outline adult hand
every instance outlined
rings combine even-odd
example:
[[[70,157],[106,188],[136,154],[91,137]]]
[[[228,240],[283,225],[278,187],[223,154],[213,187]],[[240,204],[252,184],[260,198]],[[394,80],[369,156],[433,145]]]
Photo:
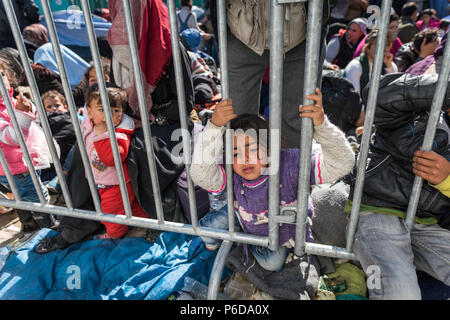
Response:
[[[310,118],[313,120],[313,124],[314,126],[318,126],[322,124],[324,122],[325,116],[323,108],[322,98],[322,94],[320,90],[316,87],[316,94],[313,94],[306,96],[307,99],[315,101],[315,105],[308,105],[304,106],[300,105],[299,109],[301,118],[302,117]]]
[[[336,71],[340,69],[338,65],[334,64],[330,64],[327,68],[329,70],[331,70]]]
[[[202,36],[202,38],[206,40],[210,40],[211,39],[211,35],[207,33],[203,33]]]
[[[393,67],[392,66],[392,64],[394,57],[390,52],[386,52],[384,55],[384,62],[387,68]]]
[[[231,99],[227,99],[222,101],[218,104],[215,106],[211,121],[215,126],[220,127],[225,126],[228,122],[229,121],[237,117],[237,116],[234,112]]]
[[[21,91],[17,97],[16,104],[16,109],[25,112],[31,112],[32,110],[32,105],[31,101],[26,98],[23,94]]]
[[[426,180],[430,183],[436,185],[442,183],[450,174],[450,162],[440,155],[433,151],[427,151],[419,150],[414,153],[413,162],[413,172],[418,176]]]

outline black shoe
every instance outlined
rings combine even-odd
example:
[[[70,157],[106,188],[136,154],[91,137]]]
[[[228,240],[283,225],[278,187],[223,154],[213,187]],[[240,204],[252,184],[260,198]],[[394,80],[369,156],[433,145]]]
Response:
[[[40,225],[33,218],[32,214],[28,211],[16,209],[16,212],[22,225],[21,232],[22,233],[30,233],[38,230],[41,229]]]
[[[40,228],[50,228],[50,229],[55,226],[55,221],[52,215],[51,214],[41,213],[37,213],[33,212],[32,214],[33,218]]]
[[[31,233],[37,231],[41,229],[39,225],[35,222],[33,223],[22,224],[22,227],[20,231],[22,233]]]
[[[70,244],[70,243],[63,239],[61,235],[57,235],[55,236],[50,238],[46,238],[42,239],[36,247],[34,251],[39,254],[43,254],[51,252],[56,250],[63,249],[71,245]]]

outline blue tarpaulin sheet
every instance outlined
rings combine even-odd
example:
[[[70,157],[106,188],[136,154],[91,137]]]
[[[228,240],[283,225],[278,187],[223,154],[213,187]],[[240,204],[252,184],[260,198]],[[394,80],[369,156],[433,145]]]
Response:
[[[143,238],[127,238],[120,240],[93,240],[75,244],[63,250],[59,250],[42,255],[35,253],[33,250],[40,240],[48,236],[52,236],[57,233],[50,229],[42,229],[34,238],[23,246],[10,252],[0,272],[0,299],[37,300],[166,300],[175,291],[182,289],[184,277],[189,277],[207,285],[216,253],[207,250],[199,237],[167,232],[161,234],[154,243],[150,243]]]
[[[52,12],[53,19],[60,43],[67,46],[72,45],[89,47],[89,41],[83,14],[82,10],[60,10],[62,11]],[[111,23],[104,19],[96,15],[92,15],[93,26],[96,36],[106,36],[111,26]],[[45,19],[42,19],[41,23],[47,27]]]

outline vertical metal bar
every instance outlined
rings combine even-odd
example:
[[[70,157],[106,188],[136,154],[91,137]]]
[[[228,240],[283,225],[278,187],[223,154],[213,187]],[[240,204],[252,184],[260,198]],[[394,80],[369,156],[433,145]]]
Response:
[[[131,13],[130,2],[126,0],[122,0],[122,5],[130,49],[133,70],[138,98],[139,108],[141,117],[147,156],[149,166],[151,175],[151,180],[155,202],[156,212],[159,223],[164,223],[164,216],[158,178],[153,149],[153,145],[150,130],[150,126],[148,114],[146,106],[146,102],[140,63],[138,50],[133,21]]]
[[[357,168],[357,175],[354,192],[351,213],[346,242],[346,248],[350,253],[352,250],[354,237],[357,225],[363,187],[364,183],[366,167],[370,142],[370,137],[372,129],[374,118],[377,98],[385,48],[388,34],[388,25],[392,0],[387,0],[382,2],[380,29],[377,36],[374,61],[369,89],[362,139],[360,147],[360,151]]]
[[[227,50],[227,24],[226,17],[225,0],[217,0],[218,28],[219,57],[221,73],[221,91],[223,100],[230,99],[229,86],[229,82]],[[233,133],[230,127],[230,123],[227,122],[225,136],[225,158],[224,160],[226,176],[226,187],[228,211],[229,232],[234,233],[235,218],[233,184],[233,171],[232,167],[233,161]]]
[[[18,142],[23,154],[26,165],[30,173],[32,180],[40,201],[43,206],[46,202],[40,184],[38,176],[36,172],[31,158],[27,149],[24,137],[17,120],[12,102],[10,99],[7,89],[2,77],[0,77],[0,91],[4,102],[6,107]]]
[[[302,118],[301,123],[300,159],[299,170],[299,178],[297,210],[295,246],[295,254],[301,257],[305,252],[306,224],[309,197],[310,183],[311,159],[313,131],[313,124],[311,119],[307,118]],[[319,62],[320,46],[320,34],[322,18],[323,4],[322,0],[312,0],[308,2],[307,36],[306,41],[303,98],[302,104],[307,105],[313,102],[306,98],[306,96],[315,92],[318,77],[317,68]],[[316,34],[319,29],[319,36]]]
[[[269,105],[271,105],[269,119],[270,135],[270,165],[272,170],[269,179],[269,248],[275,251],[279,246],[279,225],[275,218],[279,214],[280,206],[280,181],[279,174],[281,143],[281,122],[283,75],[284,39],[284,6],[280,4],[275,0],[271,0],[270,35],[271,33],[270,46],[270,100]]]
[[[232,247],[233,243],[228,240],[224,240],[221,245],[220,249],[219,249],[214,262],[210,277],[208,288],[208,293],[207,300],[216,300],[217,298],[219,288],[223,271],[224,265],[227,257]]]
[[[8,10],[6,10],[8,14],[8,19],[10,23],[12,32],[18,49],[31,92],[34,99],[34,103],[37,109],[40,121],[54,165],[56,173],[58,177],[65,200],[66,205],[69,209],[73,209],[72,200],[62,171],[62,167],[54,143],[46,114],[34,76],[26,50],[26,48],[15,16]]]
[[[59,39],[56,30],[51,10],[49,8],[48,0],[41,0],[41,6],[46,22],[52,46],[58,67],[60,77],[69,109],[69,114],[70,114],[82,160],[85,170],[90,190],[93,200],[95,208],[97,213],[101,213],[101,207],[98,193],[96,189],[91,166],[78,119],[77,114],[77,109],[73,97],[71,88],[69,82],[67,72],[62,55]]]
[[[450,68],[450,45],[448,39],[446,43],[442,61],[443,61],[439,74],[436,89],[433,97],[430,114],[427,125],[422,146],[422,150],[427,151],[431,151],[437,126],[440,116],[443,103],[445,96],[448,83]],[[414,219],[417,209],[423,183],[423,179],[416,175],[415,178],[405,220],[406,225],[411,232],[414,223]]]
[[[178,29],[177,24],[176,9],[174,0],[167,0],[168,8],[170,27],[172,49],[173,61],[175,70],[177,94],[181,127],[182,129],[183,154],[186,167],[189,201],[192,225],[195,231],[198,229],[198,219],[194,186],[190,175],[191,155],[191,143],[190,136],[187,124],[186,101],[184,88],[182,66],[182,60],[179,43]]]
[[[10,169],[5,157],[3,150],[0,147],[0,163],[4,171],[8,181],[9,185],[10,188],[13,194],[16,201],[20,201],[21,200],[19,192],[13,176]]]
[[[112,116],[109,99],[107,93],[105,79],[103,73],[101,61],[99,55],[98,46],[92,20],[89,4],[87,0],[81,0],[83,14],[88,34],[92,57],[93,59],[102,103],[104,111],[106,111],[106,121],[116,170],[119,180],[119,184],[122,200],[124,206],[126,217],[129,220],[132,216],[131,207],[129,199],[121,161]]]

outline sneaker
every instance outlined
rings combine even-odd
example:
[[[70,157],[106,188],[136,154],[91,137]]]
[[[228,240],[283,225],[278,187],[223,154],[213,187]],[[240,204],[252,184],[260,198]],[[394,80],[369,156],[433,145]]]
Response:
[[[218,249],[220,245],[220,243],[210,244],[206,244],[205,242],[205,245],[206,249],[210,251],[214,251]]]
[[[61,193],[61,185],[60,187],[58,176],[55,176],[53,179],[48,182],[46,186],[50,193],[57,194]]]
[[[102,239],[111,240],[115,240],[120,239],[116,237],[112,237],[105,232],[106,233],[99,234],[94,236],[93,239],[94,240],[104,240]]]

